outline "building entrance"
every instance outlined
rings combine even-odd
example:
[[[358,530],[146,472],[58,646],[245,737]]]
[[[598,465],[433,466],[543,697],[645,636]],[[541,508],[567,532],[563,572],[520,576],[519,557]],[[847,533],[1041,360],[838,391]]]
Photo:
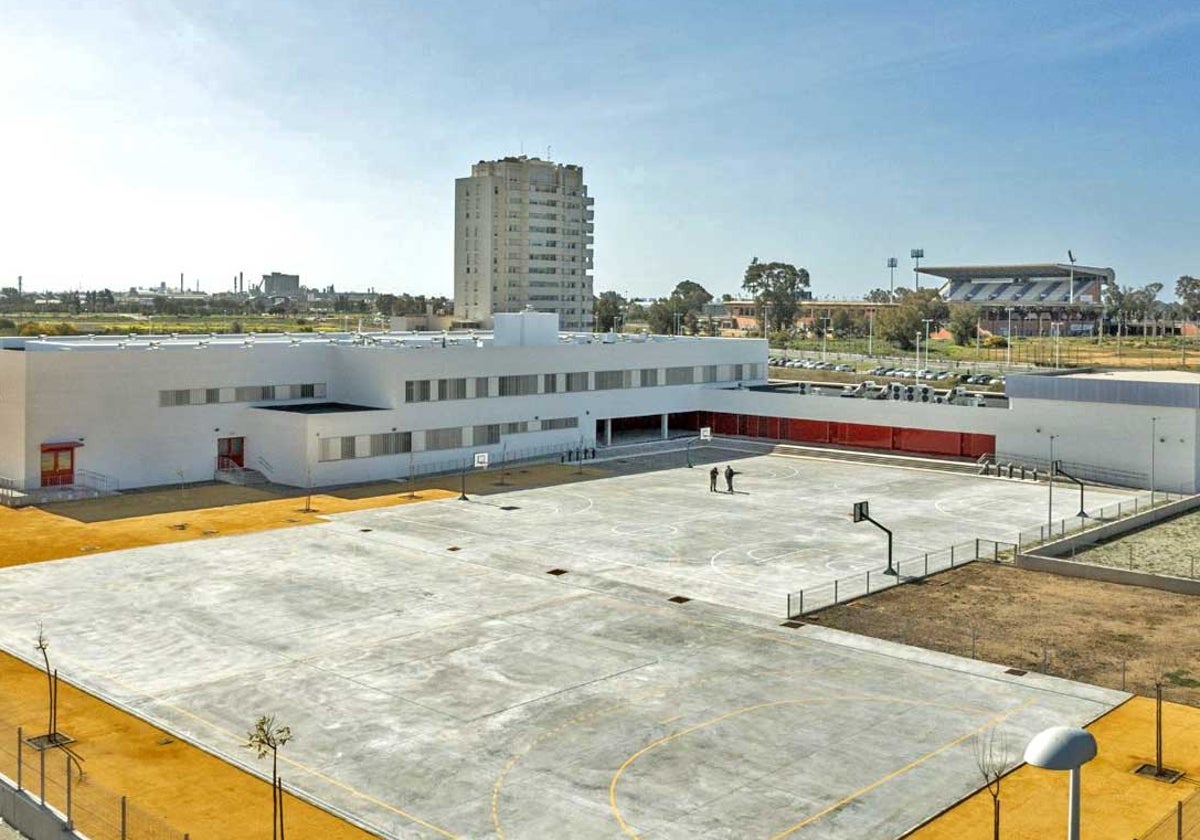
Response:
[[[245,467],[245,437],[229,437],[217,439],[217,465],[219,470]]]

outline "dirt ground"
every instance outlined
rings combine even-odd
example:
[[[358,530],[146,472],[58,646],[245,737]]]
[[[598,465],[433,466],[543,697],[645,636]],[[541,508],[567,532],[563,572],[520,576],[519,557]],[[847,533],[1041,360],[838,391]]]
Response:
[[[1182,515],[1175,518],[1094,546],[1071,557],[1075,561],[1165,575],[1184,577],[1194,577],[1200,574],[1199,553],[1196,549],[1200,545],[1200,511]]]
[[[1200,707],[1200,623],[1195,618],[1200,597],[1054,575],[987,563],[975,563],[928,578],[924,583],[893,588],[859,601],[825,610],[804,619],[820,625],[965,656],[990,661],[1029,671],[1042,671],[1066,678],[1153,696],[1152,674],[1157,666],[1165,673],[1165,699]]]

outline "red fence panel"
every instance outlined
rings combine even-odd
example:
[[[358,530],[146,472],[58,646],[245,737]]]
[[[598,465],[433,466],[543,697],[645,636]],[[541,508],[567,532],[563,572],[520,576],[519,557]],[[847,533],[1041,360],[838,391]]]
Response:
[[[995,454],[996,448],[996,440],[994,435],[967,433],[962,434],[961,455],[978,458],[983,455]]]
[[[831,442],[844,445],[880,449],[891,449],[893,445],[893,428],[888,426],[848,423],[835,423]]]
[[[958,456],[961,448],[960,433],[921,429],[897,428],[894,436],[895,448],[904,451],[924,454]]]

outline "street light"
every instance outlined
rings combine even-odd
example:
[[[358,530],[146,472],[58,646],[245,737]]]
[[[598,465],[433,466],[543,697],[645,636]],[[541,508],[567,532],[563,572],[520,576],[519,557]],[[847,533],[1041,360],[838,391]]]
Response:
[[[1157,438],[1156,429],[1157,417],[1152,417],[1151,459],[1150,470],[1150,501],[1151,507],[1153,507],[1155,498],[1155,486],[1156,446]]]
[[[914,281],[916,290],[920,290],[919,273],[919,262],[925,255],[923,249],[919,248],[915,248],[910,250],[910,256],[914,261]]]
[[[1070,771],[1068,799],[1068,817],[1067,840],[1080,840],[1080,774],[1082,765],[1093,759],[1097,754],[1097,745],[1094,735],[1081,728],[1059,726],[1044,730],[1031,739],[1024,753],[1024,760],[1027,764],[1045,769]]]
[[[920,354],[921,333],[919,330],[916,334],[916,356],[914,374],[914,383],[919,383],[921,369]]]
[[[1055,471],[1054,463],[1055,464],[1053,451],[1054,441],[1059,435],[1049,435],[1049,465],[1048,488],[1048,530],[1047,539],[1053,535],[1053,490]]]
[[[933,319],[922,319],[925,326],[925,368],[927,368],[929,363],[929,357],[928,359],[930,339],[929,338],[930,325]]]
[[[1012,319],[1013,307],[1009,307],[1007,307],[1008,323],[1008,329],[1006,339],[1006,368],[1011,368],[1012,332]]]
[[[1056,321],[1051,323],[1054,339],[1055,367],[1056,369],[1060,367],[1060,363],[1059,340],[1061,332],[1061,322]]]
[[[822,332],[822,362],[825,362],[827,357],[827,338],[829,326],[832,319],[827,316],[825,316],[820,319],[825,322],[825,325]]]
[[[898,259],[895,257],[889,257],[887,260],[887,267],[890,271],[889,300],[894,302],[895,297],[894,286],[894,276],[895,270],[898,266]]]

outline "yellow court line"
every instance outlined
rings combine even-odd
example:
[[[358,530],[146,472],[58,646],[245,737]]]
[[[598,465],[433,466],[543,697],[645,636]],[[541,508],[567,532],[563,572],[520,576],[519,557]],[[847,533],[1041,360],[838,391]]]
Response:
[[[609,793],[610,810],[624,833],[631,838],[639,838],[640,834],[626,822],[616,800],[616,788],[624,772],[643,755],[660,746],[733,717],[766,708],[784,705],[804,705],[825,702],[846,701],[907,702],[896,698],[871,695],[844,695],[836,697],[820,697],[772,701],[739,708],[651,742],[631,755],[623,762],[610,780]],[[840,801],[772,836],[771,840],[778,840],[789,835],[800,828],[843,806],[854,799],[919,765],[929,759],[969,738],[978,732],[995,725],[1036,702],[1036,698],[1031,698],[1018,706],[992,718],[983,724],[851,794]]]
[[[781,840],[802,828],[820,819],[866,793],[918,766],[933,757],[959,744],[980,732],[996,725],[1006,719],[1032,705],[1036,702],[1036,698],[1031,698],[1014,708],[992,718],[992,719],[898,769],[859,789],[835,803],[779,832],[771,836],[770,840]]]
[[[357,789],[341,781],[326,775],[303,763],[281,755],[280,761],[344,790],[354,796],[431,830],[448,840],[462,840],[459,836],[418,816]],[[240,742],[244,737],[184,708],[146,693],[112,675],[83,666],[76,665],[79,669],[89,671],[155,703],[200,723],[212,730]],[[229,759],[208,750],[186,738],[182,739],[194,747],[245,772],[250,772],[235,764]],[[145,720],[114,702],[109,704],[126,714]],[[76,689],[90,696],[96,696],[77,685]],[[147,720],[151,725],[164,728],[157,724]],[[293,792],[300,800],[305,797]],[[340,819],[346,820],[343,816],[332,814]],[[320,804],[309,802],[320,809]]]

